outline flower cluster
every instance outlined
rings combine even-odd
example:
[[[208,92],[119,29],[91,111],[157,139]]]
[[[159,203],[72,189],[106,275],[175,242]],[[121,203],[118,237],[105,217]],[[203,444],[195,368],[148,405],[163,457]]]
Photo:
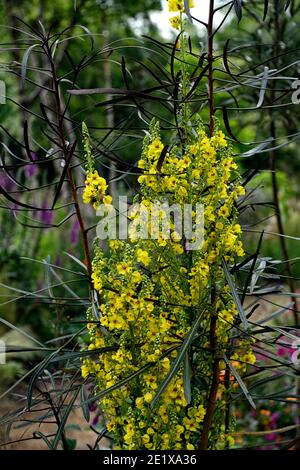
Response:
[[[101,203],[107,204],[111,204],[112,200],[111,196],[107,195],[105,196],[106,191],[108,187],[105,179],[98,174],[97,170],[92,171],[88,171],[85,182],[85,188],[83,194],[83,202],[87,204],[91,202],[96,210]]]
[[[92,263],[92,279],[99,301],[99,312],[88,311],[89,348],[92,355],[83,359],[82,376],[95,381],[95,393],[102,392],[100,405],[105,415],[107,431],[112,435],[115,449],[169,449],[197,449],[202,436],[211,386],[216,381],[216,400],[209,432],[209,449],[220,449],[233,444],[228,427],[224,427],[228,398],[237,385],[234,374],[228,374],[228,366],[218,359],[217,376],[213,372],[217,357],[226,356],[240,375],[249,364],[254,364],[255,360],[248,339],[233,346],[231,330],[239,323],[238,313],[224,269],[224,262],[231,265],[244,254],[238,217],[237,202],[245,193],[230,144],[215,122],[215,135],[207,135],[200,117],[191,113],[184,98],[177,113],[177,124],[181,129],[166,143],[160,131],[159,123],[154,120],[144,141],[138,166],[140,173],[138,180],[140,188],[134,199],[134,209],[130,214],[129,240],[111,240],[106,251],[95,241],[95,258]],[[84,198],[96,204],[105,197],[106,183],[96,177],[96,184],[92,180],[88,175]],[[178,228],[175,212],[167,214],[166,201],[169,208],[175,206],[184,215],[186,206],[190,208],[190,236]],[[178,26],[182,28],[183,1],[168,0],[169,11],[180,11]],[[186,95],[189,85],[186,72],[182,64],[181,97]],[[204,224],[199,224],[198,208],[203,208]],[[203,232],[203,241],[199,245],[198,229]],[[152,231],[152,220],[156,220],[155,235]],[[146,222],[142,224],[145,212],[148,216]],[[185,49],[183,41],[181,49],[183,55]],[[198,248],[190,250],[193,243]],[[85,152],[90,156],[88,145]]]
[[[233,160],[231,149],[222,131],[218,131],[211,139],[206,135],[200,120],[196,118],[184,148],[179,141],[168,149],[162,162],[161,156],[165,148],[160,135],[158,123],[152,122],[150,136],[145,139],[141,158],[138,164],[143,173],[139,178],[140,188],[140,208],[146,207],[148,211],[159,211],[162,221],[166,215],[158,203],[166,200],[181,205],[203,203],[205,217],[204,242],[201,250],[192,253],[186,250],[186,241],[175,231],[175,220],[170,225],[170,237],[164,237],[164,231],[159,232],[156,239],[140,239],[138,232],[140,211],[133,212],[130,241],[111,240],[109,257],[96,244],[92,275],[94,286],[101,299],[99,324],[89,323],[90,349],[96,351],[95,359],[84,359],[82,371],[84,377],[95,376],[98,391],[108,389],[125,380],[123,386],[112,391],[101,400],[101,406],[107,418],[107,428],[114,438],[115,448],[130,449],[195,449],[199,441],[206,404],[206,392],[211,376],[211,354],[209,350],[209,327],[211,315],[218,314],[216,334],[220,352],[225,351],[230,331],[237,320],[237,311],[221,267],[223,257],[230,263],[243,254],[235,202],[245,191],[240,184],[236,165]],[[201,315],[201,332],[194,344],[194,349],[190,359],[194,376],[203,378],[193,384],[190,398],[186,395],[184,379],[186,365],[181,366],[161,395],[152,410],[150,405],[178,355],[178,350],[198,315]],[[227,442],[221,431],[221,418],[224,413],[226,391],[223,383],[221,369],[216,415],[215,442],[212,447],[220,447],[220,435]],[[218,292],[214,306],[210,303],[212,284]],[[244,361],[253,363],[255,358],[248,356]]]

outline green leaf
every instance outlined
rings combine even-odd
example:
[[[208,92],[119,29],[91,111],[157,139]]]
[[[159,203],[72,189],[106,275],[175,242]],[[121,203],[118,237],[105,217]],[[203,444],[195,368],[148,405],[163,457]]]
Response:
[[[239,23],[242,18],[242,0],[234,0],[233,3],[234,8],[236,15],[238,19],[238,21]]]
[[[186,336],[178,352],[177,358],[172,365],[170,370],[164,379],[151,403],[151,407],[153,407],[165,389],[169,384],[178,370],[187,353],[190,346],[199,327],[202,316],[203,309],[199,314],[189,332]]]
[[[223,355],[225,361],[235,378],[239,384],[244,394],[251,406],[255,409],[256,409],[256,406],[244,382],[243,381],[235,368],[230,362],[225,354]]]
[[[145,365],[116,384],[100,392],[94,396],[90,398],[87,399],[85,403],[89,404],[94,402],[98,400],[111,392],[120,388],[125,385],[129,382],[136,377],[140,376],[139,375],[155,365],[156,364],[155,362],[151,362],[146,364]],[[173,350],[177,349],[177,346],[172,346],[163,354],[159,360],[160,360],[169,355]]]
[[[83,415],[86,421],[89,422],[90,418],[90,414],[88,405],[87,404],[87,400],[86,385],[84,384],[82,384],[80,392],[80,404],[82,409]]]
[[[191,404],[191,364],[190,357],[188,352],[186,352],[184,362],[184,372],[183,376],[184,390],[184,394],[187,404]]]
[[[244,310],[238,295],[236,291],[236,289],[230,274],[225,260],[223,260],[223,268],[225,275],[227,281],[229,286],[235,303],[238,310],[239,315],[244,329],[246,330],[250,327],[249,326]]]
[[[42,432],[38,431],[39,432],[34,432],[33,435],[35,438],[41,438],[46,444],[49,449],[52,450],[53,448],[51,441],[49,441],[49,440]]]
[[[55,438],[54,438],[52,447],[55,451],[61,439],[61,436],[64,431],[65,425],[70,414],[73,408],[73,406],[77,398],[79,392],[79,388],[74,394],[68,405],[65,410],[60,422]]]
[[[193,24],[192,16],[191,16],[189,3],[191,2],[188,0],[184,0],[184,6],[185,12],[190,23]]]
[[[27,48],[23,57],[21,68],[21,81],[22,87],[24,87],[26,79],[27,65],[30,55],[32,51],[35,47],[39,46],[39,44],[34,44]]]
[[[263,21],[265,20],[268,12],[268,8],[269,4],[268,0],[264,0],[264,10],[263,17]]]

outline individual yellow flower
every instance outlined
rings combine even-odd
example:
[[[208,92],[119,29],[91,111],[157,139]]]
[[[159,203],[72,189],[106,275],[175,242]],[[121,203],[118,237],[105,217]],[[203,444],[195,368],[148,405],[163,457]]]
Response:
[[[164,146],[160,139],[157,138],[151,142],[148,147],[147,154],[149,159],[157,159],[160,155],[162,151]]]
[[[103,197],[103,203],[107,205],[111,205],[112,201],[112,197],[109,195],[107,195]]]
[[[151,392],[147,392],[144,396],[144,401],[145,399],[146,403],[150,403],[152,401],[153,395]]]
[[[121,263],[117,264],[116,268],[119,275],[120,274],[126,274],[130,272],[131,270],[131,268],[127,263],[123,262],[125,263]]]
[[[147,251],[140,249],[138,249],[136,253],[138,262],[139,262],[145,265],[146,266],[148,266],[151,260]]]
[[[183,12],[184,10],[184,1],[182,0],[168,0],[168,8],[170,12],[174,12],[178,11]],[[189,7],[192,8],[194,7],[194,2],[193,0],[189,0]]]
[[[180,22],[180,17],[176,15],[176,16],[171,17],[169,20],[169,21],[171,25],[174,29],[180,29],[181,21]]]
[[[194,450],[195,448],[195,446],[193,444],[189,443],[187,445],[187,450]]]

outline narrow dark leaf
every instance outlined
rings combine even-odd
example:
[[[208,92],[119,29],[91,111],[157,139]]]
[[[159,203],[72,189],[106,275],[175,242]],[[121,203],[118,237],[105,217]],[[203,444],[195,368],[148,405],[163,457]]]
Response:
[[[175,61],[176,53],[177,49],[177,45],[180,37],[182,33],[182,30],[177,36],[173,45],[170,60],[170,65],[171,75],[174,83],[176,82],[175,75],[174,65]]]
[[[268,146],[274,139],[271,137],[270,137],[257,146],[250,150],[241,154],[239,154],[239,157],[246,158],[251,157],[259,153],[263,150],[268,147]]]
[[[26,119],[23,125],[23,129],[24,141],[26,152],[28,157],[31,162],[34,162],[31,152],[29,143],[28,130],[28,122]]]
[[[178,352],[178,355],[173,363],[169,372],[164,379],[157,392],[153,400],[152,401],[150,406],[153,407],[159,398],[171,381],[181,365],[181,364],[185,357],[186,353],[187,353],[196,333],[199,327],[202,316],[202,311],[201,311],[195,321],[189,332],[186,336]]]
[[[260,108],[263,104],[267,86],[268,82],[269,74],[269,67],[265,66],[264,69],[264,73],[262,79],[261,86],[260,90],[258,104],[257,102],[256,108]]]
[[[61,439],[62,434],[64,431],[67,420],[71,412],[72,412],[73,406],[77,398],[77,397],[79,390],[77,390],[68,404],[60,421],[60,425],[59,426],[55,437],[53,441],[52,447],[55,451]]]
[[[66,159],[65,163],[56,191],[53,201],[52,205],[52,209],[54,209],[56,203],[61,191],[62,187],[64,183],[67,172],[73,156],[75,148],[76,148],[76,141],[75,141],[72,146]]]
[[[198,77],[195,80],[191,88],[185,98],[186,101],[193,93],[197,88],[201,80],[205,74],[208,69],[209,65],[207,64],[202,70]]]
[[[162,151],[158,160],[157,167],[157,171],[160,172],[161,172],[162,165],[166,156],[166,155],[168,151],[168,146],[164,146],[163,150]]]
[[[242,0],[234,0],[233,3],[234,8],[236,15],[238,19],[238,21],[239,23],[242,18]]]
[[[244,285],[243,293],[242,295],[241,302],[243,305],[246,296],[247,290],[251,282],[251,281],[255,267],[259,254],[261,246],[263,239],[264,233],[262,230],[262,232],[260,235],[255,254],[254,254],[250,270],[249,271],[246,281]]]
[[[228,133],[234,141],[235,141],[240,144],[242,144],[234,135],[231,129],[231,127],[229,121],[227,110],[225,106],[222,106],[223,115],[223,119],[225,127]]]
[[[256,409],[256,406],[244,382],[243,381],[235,368],[228,359],[226,355],[224,353],[224,357],[223,355],[225,361],[235,378],[239,384],[244,394],[251,406],[255,409]]]
[[[89,422],[90,418],[89,406],[87,404],[87,398],[86,385],[84,384],[82,384],[80,392],[80,404],[82,409],[83,415],[86,421]]]
[[[53,450],[53,448],[52,444],[49,440],[42,432],[38,431],[33,433],[33,437],[37,439],[41,438],[46,444],[49,449],[52,450]]]
[[[184,362],[184,372],[183,376],[184,388],[184,394],[187,404],[191,404],[191,364],[189,352],[186,352]]]
[[[190,4],[189,0],[184,0],[184,6],[185,12],[190,23],[193,24],[192,15],[191,17],[189,2]]]
[[[27,65],[30,55],[32,51],[35,47],[39,46],[39,44],[33,44],[26,50],[24,55],[23,58],[21,68],[21,83],[22,87],[24,87],[26,79]]]
[[[268,0],[264,0],[264,10],[263,17],[263,21],[265,20],[268,12],[268,8],[269,4]]]
[[[142,373],[149,369],[155,365],[154,361],[153,363],[148,363],[116,384],[100,392],[94,396],[87,399],[86,403],[92,403],[102,398],[113,391],[118,389],[125,385],[136,377],[137,377]],[[178,346],[174,346],[170,348],[161,356],[160,360],[167,356],[173,351],[178,348],[176,347]]]
[[[223,260],[223,268],[225,275],[227,281],[229,286],[235,303],[242,323],[244,329],[247,330],[249,326],[248,323],[245,313],[238,295],[234,284],[229,271],[225,260]]]

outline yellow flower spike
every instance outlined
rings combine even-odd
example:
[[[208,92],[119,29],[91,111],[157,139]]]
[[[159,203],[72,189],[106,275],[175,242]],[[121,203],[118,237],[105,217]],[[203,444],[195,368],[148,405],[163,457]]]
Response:
[[[192,254],[191,261],[187,262],[188,255],[176,229],[174,219],[170,224],[170,239],[161,231],[158,240],[140,240],[131,232],[130,236],[133,242],[113,240],[109,242],[110,252],[109,257],[99,249],[95,255],[92,278],[96,289],[101,290],[100,323],[110,334],[106,336],[98,327],[89,322],[90,351],[107,347],[107,351],[88,361],[83,362],[82,373],[85,377],[94,377],[98,391],[115,384],[146,365],[150,367],[123,387],[100,401],[115,442],[114,447],[127,450],[142,449],[193,449],[194,443],[199,441],[205,410],[205,397],[195,384],[192,390],[192,404],[188,405],[185,399],[182,374],[180,369],[151,411],[149,405],[178,354],[178,349],[169,351],[167,357],[163,357],[172,346],[180,346],[191,327],[191,312],[203,306],[203,293],[210,291],[212,273],[218,277],[216,309],[218,313],[216,332],[218,344],[227,345],[230,337],[229,331],[239,313],[234,307],[229,288],[220,267],[222,256],[230,263],[235,261],[236,255],[243,255],[243,246],[240,238],[241,228],[237,221],[235,202],[242,192],[231,151],[224,135],[217,130],[213,138],[207,137],[203,129],[195,123],[196,134],[187,138],[184,149],[175,144],[170,145],[161,169],[157,170],[157,163],[164,147],[158,127],[155,123],[144,143],[140,166],[144,171],[140,181],[139,209],[132,213],[132,223],[136,228],[140,211],[147,209],[151,215],[159,216],[161,221],[166,220],[167,212],[155,205],[153,201],[175,203],[183,207],[183,203],[188,201],[195,205],[199,203],[204,204],[205,228],[204,248]],[[255,358],[248,343],[240,344],[237,356],[230,359],[240,373],[244,372],[248,364],[254,364]],[[87,177],[85,198],[93,198],[97,184],[97,176],[92,171]],[[203,328],[207,333],[211,311],[207,311],[203,318]],[[210,346],[206,335],[201,344],[204,351],[209,350]],[[218,387],[218,399],[222,400],[224,396],[224,385]],[[104,193],[96,202],[110,202]],[[192,212],[192,219],[194,224],[196,215],[195,207]],[[89,312],[88,321],[93,321]],[[209,363],[206,370],[209,376]]]

